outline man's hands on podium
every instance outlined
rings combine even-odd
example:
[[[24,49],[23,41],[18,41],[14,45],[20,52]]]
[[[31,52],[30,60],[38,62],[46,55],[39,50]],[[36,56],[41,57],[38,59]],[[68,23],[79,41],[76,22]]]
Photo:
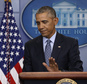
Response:
[[[52,57],[50,58],[49,59],[49,67],[44,61],[43,64],[49,72],[61,72],[58,67],[58,64],[56,63],[54,58]]]

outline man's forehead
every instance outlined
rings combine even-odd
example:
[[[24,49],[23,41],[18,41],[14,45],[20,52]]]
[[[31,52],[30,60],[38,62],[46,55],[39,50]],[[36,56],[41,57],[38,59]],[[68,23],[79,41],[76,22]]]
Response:
[[[48,17],[48,14],[46,13],[39,13],[41,14],[36,14],[36,18],[41,18]]]
[[[36,20],[36,22],[40,22],[49,21],[47,20],[42,20],[40,21]]]
[[[41,15],[36,15],[36,21],[45,21],[51,19],[53,18],[47,15],[43,15],[39,16]]]

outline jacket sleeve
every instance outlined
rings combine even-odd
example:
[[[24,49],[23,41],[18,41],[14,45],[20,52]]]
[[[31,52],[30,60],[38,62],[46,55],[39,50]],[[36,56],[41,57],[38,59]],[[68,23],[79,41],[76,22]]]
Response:
[[[82,63],[83,65],[83,63],[80,59],[79,53],[80,55],[78,44],[78,40],[77,42],[76,38],[72,44],[71,49],[70,47],[69,58],[69,70],[72,71],[83,71]]]
[[[32,71],[32,70],[31,57],[29,51],[29,47],[26,43],[25,45],[24,56],[23,68],[23,72],[28,72]]]

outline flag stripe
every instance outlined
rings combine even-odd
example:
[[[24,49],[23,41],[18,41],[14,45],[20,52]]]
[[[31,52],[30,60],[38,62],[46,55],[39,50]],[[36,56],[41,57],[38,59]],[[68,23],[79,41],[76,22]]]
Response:
[[[2,84],[7,84],[7,81],[6,77],[1,69],[0,70],[0,75],[1,79],[0,79]]]
[[[19,63],[21,67],[22,70],[23,66],[24,57],[20,59],[22,60],[19,61]]]
[[[11,74],[11,80],[10,84],[16,84]]]
[[[15,82],[15,84],[21,84],[19,82],[19,78],[17,77],[19,77],[17,72],[14,67],[13,69],[12,67],[11,74]],[[13,84],[13,83],[12,82],[12,84]]]
[[[0,84],[3,84],[1,82],[0,80]]]
[[[21,69],[19,62],[14,67],[19,75],[20,72],[22,72],[22,69]],[[19,67],[19,68],[18,67]],[[19,68],[20,68],[20,69]]]
[[[9,83],[10,84],[16,84],[11,74],[12,73],[8,73],[6,76],[10,74]]]

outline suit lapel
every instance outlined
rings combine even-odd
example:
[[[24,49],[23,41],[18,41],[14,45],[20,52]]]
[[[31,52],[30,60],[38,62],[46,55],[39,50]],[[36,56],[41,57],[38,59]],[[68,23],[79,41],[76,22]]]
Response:
[[[62,46],[63,39],[62,39],[60,34],[58,33],[57,32],[56,39],[55,40],[53,49],[52,54],[51,56],[56,59],[57,59],[61,50]]]

